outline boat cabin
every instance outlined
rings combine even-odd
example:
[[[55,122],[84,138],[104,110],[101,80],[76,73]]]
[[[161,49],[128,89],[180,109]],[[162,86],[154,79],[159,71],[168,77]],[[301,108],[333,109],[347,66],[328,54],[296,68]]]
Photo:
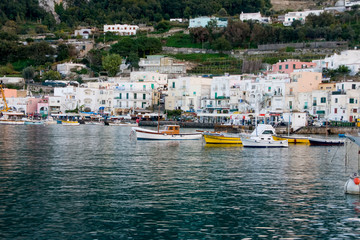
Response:
[[[254,136],[267,135],[271,136],[269,135],[276,135],[275,129],[270,125],[266,124],[259,124],[256,128],[252,133],[251,135]]]
[[[176,134],[180,134],[180,126],[178,125],[165,125],[163,130],[159,131],[162,133],[164,133],[172,135]]]

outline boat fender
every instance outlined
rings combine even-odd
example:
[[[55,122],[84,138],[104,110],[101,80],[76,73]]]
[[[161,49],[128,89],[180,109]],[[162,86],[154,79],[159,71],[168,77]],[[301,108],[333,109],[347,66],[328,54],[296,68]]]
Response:
[[[356,177],[355,179],[354,177],[354,182],[357,186],[358,185],[360,184],[360,179]]]

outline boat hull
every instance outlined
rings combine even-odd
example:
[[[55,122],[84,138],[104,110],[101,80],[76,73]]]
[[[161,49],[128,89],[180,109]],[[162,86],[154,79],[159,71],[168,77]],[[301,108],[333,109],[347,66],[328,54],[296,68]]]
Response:
[[[221,135],[214,135],[204,134],[204,139],[207,144],[242,144],[242,142],[240,138],[238,137],[229,137]]]
[[[344,145],[344,141],[340,140],[331,140],[321,139],[309,138],[309,142],[311,146],[339,146]]]
[[[136,138],[139,140],[196,140],[201,139],[202,135],[201,133],[195,133],[175,134],[168,134],[150,130],[139,128],[134,127],[133,130],[136,134]]]
[[[279,141],[288,140],[288,143],[297,144],[309,144],[309,139],[305,137],[301,138],[303,137],[297,137],[283,136],[279,135],[281,136],[273,136],[273,138],[275,141]]]
[[[76,121],[62,121],[62,125],[69,126],[76,126],[80,125],[80,123]]]
[[[44,122],[42,121],[25,121],[24,125],[44,125]]]
[[[24,125],[25,123],[25,121],[18,121],[6,120],[2,120],[1,119],[0,124],[5,125]]]
[[[242,139],[242,143],[244,147],[255,148],[287,148],[288,146],[288,141],[286,140],[282,141],[278,141],[270,140],[272,141],[267,140],[249,139]]]

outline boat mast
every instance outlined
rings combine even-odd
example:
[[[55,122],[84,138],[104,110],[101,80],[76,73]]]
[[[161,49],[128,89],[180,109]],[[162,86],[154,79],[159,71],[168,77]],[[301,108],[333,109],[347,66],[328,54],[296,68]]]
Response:
[[[160,104],[158,104],[159,108],[158,106],[158,134],[160,131]]]

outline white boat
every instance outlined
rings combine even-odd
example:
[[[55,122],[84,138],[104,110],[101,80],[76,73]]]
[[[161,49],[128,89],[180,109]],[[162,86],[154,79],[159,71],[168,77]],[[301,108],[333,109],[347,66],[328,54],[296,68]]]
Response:
[[[44,121],[38,120],[25,120],[24,125],[44,125]]]
[[[165,125],[163,130],[160,130],[156,131],[142,128],[138,127],[134,127],[133,126],[132,131],[136,133],[136,138],[139,140],[197,140],[202,138],[202,133],[200,132],[188,133],[180,133],[180,126],[178,125]]]
[[[109,124],[108,122],[109,126],[118,126],[133,127],[137,127],[138,125],[137,123],[123,122],[109,122]]]
[[[242,139],[242,143],[244,147],[261,148],[287,148],[288,146],[288,140],[284,140],[278,141],[275,140],[271,137],[260,137],[256,139],[249,138],[251,139]]]
[[[241,140],[244,147],[263,148],[287,148],[288,146],[288,140],[284,140],[278,141],[274,140],[272,136],[276,134],[275,130],[271,125],[265,124],[259,124],[256,128],[251,134],[250,137],[246,138],[247,137],[241,137]]]
[[[46,125],[53,125],[57,124],[57,121],[55,120],[50,116],[44,121],[45,126]]]
[[[360,178],[359,174],[360,144],[360,137],[350,136],[346,135],[346,138],[349,140],[345,142],[345,147],[346,157],[345,155],[346,166],[350,166],[353,170],[357,168],[357,172],[352,173],[349,178],[346,182],[344,186],[344,192],[348,194],[355,194],[359,195],[360,193]],[[358,161],[353,161],[356,160]]]
[[[0,124],[7,125],[23,125],[25,124],[25,120],[23,119],[24,113],[20,112],[2,112],[3,116],[0,119]]]

